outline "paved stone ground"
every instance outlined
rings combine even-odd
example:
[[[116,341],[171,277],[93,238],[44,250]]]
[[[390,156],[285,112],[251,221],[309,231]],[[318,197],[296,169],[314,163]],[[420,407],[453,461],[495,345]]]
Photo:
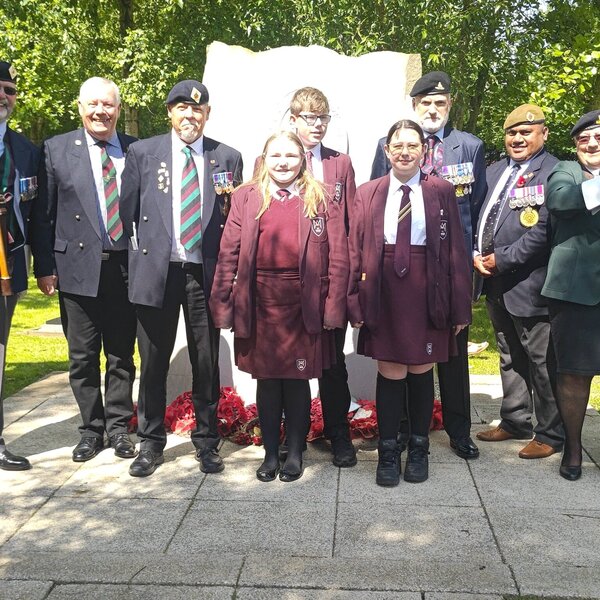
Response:
[[[524,442],[480,443],[481,458],[467,463],[450,452],[445,432],[432,433],[430,480],[422,484],[401,483],[398,488],[384,489],[374,485],[376,451],[373,442],[360,442],[358,467],[340,470],[332,465],[325,443],[310,444],[303,478],[292,484],[258,482],[253,473],[261,461],[262,449],[225,443],[226,471],[208,477],[198,471],[190,441],[170,435],[165,464],[149,479],[133,479],[126,473],[130,462],[117,459],[108,448],[89,463],[73,464],[70,451],[77,441],[78,414],[64,373],[39,381],[5,402],[6,436],[12,451],[30,456],[34,469],[24,473],[0,472],[0,599],[5,600],[197,600],[286,600],[310,598],[317,600],[488,600],[523,594],[600,599],[600,415],[590,410],[586,419],[584,476],[576,483],[567,482],[558,476],[559,455],[536,461],[521,461],[516,454]],[[474,433],[498,417],[500,389],[497,377],[472,377]]]

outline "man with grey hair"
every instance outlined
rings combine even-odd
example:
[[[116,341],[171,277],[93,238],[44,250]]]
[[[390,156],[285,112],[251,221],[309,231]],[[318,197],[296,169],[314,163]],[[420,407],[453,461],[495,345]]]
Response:
[[[104,448],[104,433],[118,458],[134,458],[137,452],[127,432],[128,423],[133,413],[132,390],[135,374],[133,358],[136,324],[134,309],[128,299],[127,239],[124,234],[119,209],[120,181],[128,146],[136,139],[116,132],[121,107],[118,87],[113,81],[95,76],[81,84],[78,107],[84,128],[51,138],[44,143],[39,175],[39,199],[32,217],[32,249],[38,286],[45,295],[52,295],[58,289],[62,325],[68,343],[70,383],[81,413],[80,440],[73,451],[73,461],[80,462],[90,460]],[[101,390],[100,354],[102,347],[106,358],[105,392],[104,405]]]

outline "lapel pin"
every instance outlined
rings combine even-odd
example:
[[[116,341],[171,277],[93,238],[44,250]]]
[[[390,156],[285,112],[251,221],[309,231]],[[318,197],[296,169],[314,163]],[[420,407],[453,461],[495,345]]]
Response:
[[[75,145],[80,146],[82,145],[82,141],[78,139],[76,140],[75,141]]]

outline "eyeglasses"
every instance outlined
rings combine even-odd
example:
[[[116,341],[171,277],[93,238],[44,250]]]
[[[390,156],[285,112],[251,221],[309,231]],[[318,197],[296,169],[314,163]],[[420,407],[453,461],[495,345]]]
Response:
[[[406,144],[397,144],[389,145],[388,148],[389,152],[395,155],[403,152],[405,148],[407,149],[410,154],[416,154],[420,152],[423,144],[417,143],[408,143]]]
[[[576,138],[576,144],[580,146],[587,146],[592,138],[595,140],[598,145],[600,145],[600,133],[595,133],[593,136],[588,134],[582,135]]]
[[[322,125],[327,125],[331,120],[331,115],[327,114],[316,115],[314,114],[304,114],[300,113],[298,116],[302,118],[306,123],[307,125],[312,126],[316,124],[318,119]]]
[[[0,84],[0,89],[3,89],[4,93],[8,96],[12,96],[16,95],[17,91],[16,88],[12,87],[8,87]]]

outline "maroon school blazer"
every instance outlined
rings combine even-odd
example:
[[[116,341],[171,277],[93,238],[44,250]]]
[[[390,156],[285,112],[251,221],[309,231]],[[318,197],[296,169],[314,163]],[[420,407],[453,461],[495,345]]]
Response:
[[[427,306],[429,319],[435,328],[442,329],[471,322],[471,261],[467,256],[457,202],[453,186],[440,178],[422,174],[421,180],[426,221]],[[379,308],[384,239],[384,214],[390,179],[390,174],[359,186],[356,193],[349,240],[350,272],[348,295],[348,307],[349,319],[352,324],[362,321],[373,332],[376,328]]]
[[[300,248],[298,262],[301,284],[301,300],[304,325],[310,334],[321,333],[324,324],[329,327],[342,328],[346,323],[346,296],[349,265],[343,213],[339,205],[330,201],[326,210],[321,210],[313,220],[300,213],[298,236]],[[233,328],[236,337],[247,338],[251,336],[254,300],[252,292],[257,250],[259,221],[255,218],[262,203],[260,191],[254,185],[250,184],[241,187],[233,193],[230,211],[221,241],[220,249],[210,302],[211,312],[216,328]]]

